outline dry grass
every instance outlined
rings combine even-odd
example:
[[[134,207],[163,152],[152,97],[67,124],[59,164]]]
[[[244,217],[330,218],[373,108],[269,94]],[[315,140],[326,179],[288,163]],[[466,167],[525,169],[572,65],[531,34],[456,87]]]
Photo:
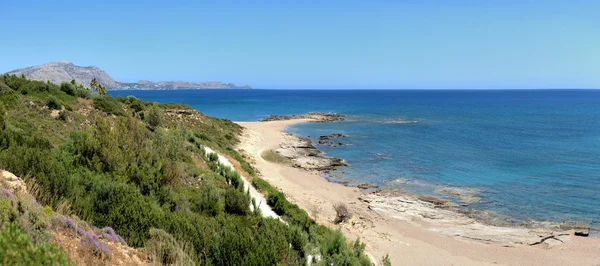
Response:
[[[287,165],[289,165],[291,164],[291,160],[289,158],[285,157],[273,150],[267,150],[263,152],[262,151],[261,157],[266,160],[270,162]]]
[[[338,203],[333,206],[336,212],[336,219],[335,217],[334,223],[338,224],[347,221],[351,218],[351,214],[346,205],[347,204],[342,203]]]

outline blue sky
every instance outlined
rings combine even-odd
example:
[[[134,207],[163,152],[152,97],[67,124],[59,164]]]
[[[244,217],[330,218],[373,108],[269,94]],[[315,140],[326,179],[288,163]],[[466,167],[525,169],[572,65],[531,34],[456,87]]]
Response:
[[[3,1],[0,10],[0,72],[55,61],[67,60],[79,65],[97,65],[119,81],[153,80],[182,80],[197,81],[216,80],[261,88],[398,88],[501,89],[524,88],[600,88],[600,1],[509,1],[416,1],[367,0],[363,1],[224,1],[205,2],[129,1],[59,1]]]

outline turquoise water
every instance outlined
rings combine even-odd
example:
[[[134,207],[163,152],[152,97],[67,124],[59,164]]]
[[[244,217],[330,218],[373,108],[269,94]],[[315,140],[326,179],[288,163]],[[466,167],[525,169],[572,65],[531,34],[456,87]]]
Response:
[[[344,133],[350,137],[338,139],[346,145],[339,147],[318,147],[329,155],[346,159],[352,165],[337,172],[335,178],[355,183],[368,182],[386,186],[386,181],[399,179],[406,183],[397,186],[409,191],[434,195],[436,189],[445,186],[466,186],[480,190],[482,201],[464,208],[492,210],[515,221],[534,220],[591,222],[596,229],[600,226],[600,91],[582,90],[419,91],[403,90],[395,91],[225,90],[181,90],[177,91],[112,91],[113,95],[134,95],[146,100],[165,102],[183,102],[208,115],[226,118],[236,121],[254,121],[271,114],[294,114],[314,111],[343,113],[348,115],[348,121],[332,123],[309,123],[292,126],[287,130],[293,133],[314,138],[331,133]]]

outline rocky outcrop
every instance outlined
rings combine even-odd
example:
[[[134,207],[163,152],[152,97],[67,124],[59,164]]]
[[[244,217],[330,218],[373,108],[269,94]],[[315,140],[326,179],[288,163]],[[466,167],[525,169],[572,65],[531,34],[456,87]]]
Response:
[[[259,122],[276,121],[284,120],[303,119],[310,119],[314,122],[329,122],[342,121],[345,119],[345,115],[333,113],[310,112],[312,113],[293,115],[272,115],[264,118]]]
[[[7,189],[10,193],[26,193],[27,191],[27,187],[24,181],[16,176],[10,172],[0,169],[0,186]]]
[[[343,166],[347,166],[348,164],[345,160],[338,158],[334,158],[326,156],[313,145],[311,139],[299,137],[291,134],[285,133],[285,140],[276,151],[282,156],[291,159],[293,167],[302,168],[308,170],[327,171],[331,171]]]
[[[499,244],[506,247],[522,245],[536,246],[540,245],[549,247],[568,242],[571,238],[570,232],[549,225],[527,228],[523,227],[491,225],[460,212],[448,201],[431,196],[416,195],[396,189],[385,189],[366,194],[358,199],[368,204],[369,209],[381,214],[387,214],[395,219],[404,221],[416,225],[426,224],[428,229],[446,235],[488,244]]]
[[[468,205],[474,203],[480,202],[480,197],[478,197],[479,191],[473,188],[463,187],[445,187],[435,190],[435,193],[449,197],[457,198],[463,205]]]

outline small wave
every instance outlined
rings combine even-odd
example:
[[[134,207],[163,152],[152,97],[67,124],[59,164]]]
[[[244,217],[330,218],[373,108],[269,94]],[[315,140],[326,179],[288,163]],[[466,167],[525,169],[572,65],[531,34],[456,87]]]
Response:
[[[420,119],[401,117],[385,117],[381,118],[381,117],[358,116],[348,116],[345,121],[346,122],[366,122],[370,123],[391,124],[406,124],[421,123],[425,120]]]
[[[382,123],[391,124],[404,124],[419,123],[419,121],[417,120],[402,120],[400,121],[392,121],[384,122]]]

